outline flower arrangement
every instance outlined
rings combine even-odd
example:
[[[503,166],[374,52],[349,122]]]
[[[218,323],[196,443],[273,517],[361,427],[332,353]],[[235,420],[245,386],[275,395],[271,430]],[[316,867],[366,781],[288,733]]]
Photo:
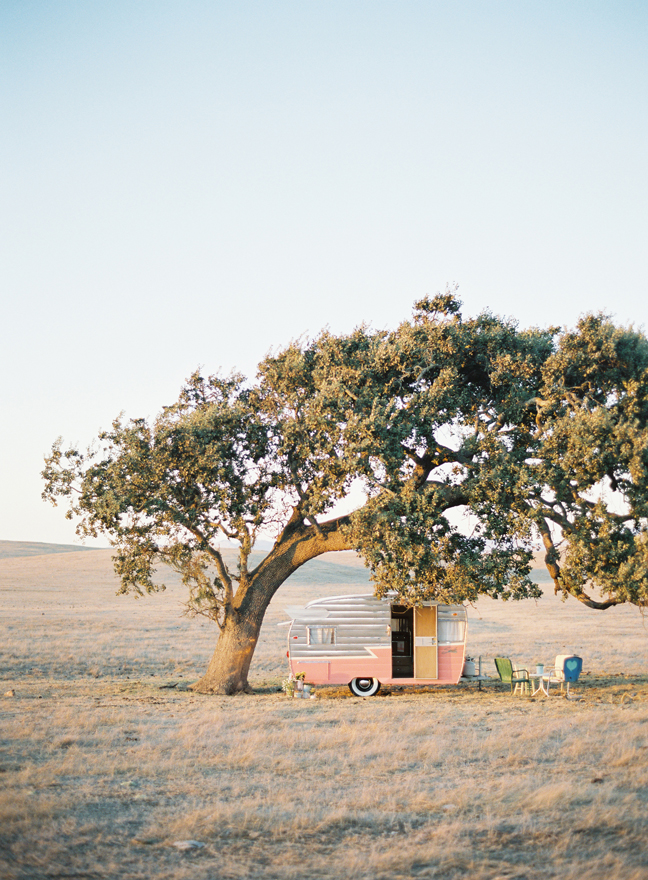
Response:
[[[306,673],[303,670],[295,675],[291,672],[287,678],[282,683],[282,689],[287,696],[291,697],[295,696],[295,691],[298,691],[297,696],[302,697],[307,689],[310,689],[310,685],[305,685],[305,677]]]
[[[287,696],[293,697],[295,689],[295,684],[296,682],[294,677],[291,672],[287,678],[282,683],[282,689]]]

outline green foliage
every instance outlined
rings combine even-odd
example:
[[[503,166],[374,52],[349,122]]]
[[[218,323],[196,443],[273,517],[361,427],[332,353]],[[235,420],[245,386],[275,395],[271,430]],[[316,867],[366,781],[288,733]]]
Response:
[[[582,598],[583,587],[590,582],[613,602],[631,602],[644,606],[648,597],[647,584],[646,529],[648,521],[648,340],[635,330],[615,327],[604,315],[583,317],[575,332],[563,334],[556,351],[547,361],[539,394],[537,422],[542,459],[534,469],[536,487],[531,496],[536,510],[561,531],[564,544],[564,559],[558,584],[562,590]]]
[[[223,623],[242,604],[237,597],[257,591],[268,566],[248,571],[247,560],[259,530],[275,530],[278,536],[270,558],[293,554],[296,540],[307,546],[302,561],[328,549],[321,530],[344,537],[335,547],[358,548],[370,565],[379,595],[393,589],[405,603],[432,598],[447,602],[473,601],[481,594],[513,600],[540,595],[528,576],[532,552],[542,540],[556,588],[596,607],[627,601],[643,606],[648,598],[648,341],[637,331],[617,327],[604,315],[584,317],[573,332],[517,328],[515,323],[486,313],[466,320],[453,293],[417,302],[413,318],[390,333],[362,326],[346,336],[324,332],[312,340],[291,345],[260,363],[257,381],[192,375],[175,405],[165,408],[155,422],[117,420],[88,453],[55,445],[45,467],[45,498],[67,498],[81,536],[107,533],[116,548],[116,565],[124,590],[156,590],[155,563],[161,559],[180,571],[190,590],[189,608]],[[364,486],[367,502],[350,517],[334,517],[334,505],[346,496],[355,480]],[[237,570],[228,570],[217,545],[224,535],[240,547]],[[281,568],[265,601],[296,564]],[[605,596],[599,601],[585,592],[594,586]]]
[[[188,380],[177,403],[164,409],[152,426],[140,419],[125,423],[116,419],[111,430],[99,434],[99,447],[84,454],[74,449],[63,450],[57,441],[43,471],[46,482],[44,497],[54,500],[61,495],[70,500],[68,515],[81,518],[77,531],[83,537],[106,533],[116,549],[115,568],[122,581],[122,591],[149,592],[164,586],[154,582],[154,566],[159,559],[179,571],[191,591],[190,608],[222,622],[222,611],[231,603],[232,581],[246,576],[244,565],[259,527],[273,516],[273,490],[277,482],[271,437],[256,414],[251,392],[244,388],[241,377],[203,379],[197,372]],[[217,547],[223,536],[240,542],[242,567],[237,573],[228,572]]]

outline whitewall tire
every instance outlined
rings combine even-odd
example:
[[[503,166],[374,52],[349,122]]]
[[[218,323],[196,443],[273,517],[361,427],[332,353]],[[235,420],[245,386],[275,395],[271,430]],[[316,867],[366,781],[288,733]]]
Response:
[[[376,695],[380,689],[381,685],[378,679],[374,678],[355,678],[349,683],[349,687],[352,693],[356,696],[362,696],[364,697]]]

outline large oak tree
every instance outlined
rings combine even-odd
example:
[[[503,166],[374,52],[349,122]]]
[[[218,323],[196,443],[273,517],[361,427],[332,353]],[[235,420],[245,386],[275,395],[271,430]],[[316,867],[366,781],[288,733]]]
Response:
[[[361,327],[348,335],[322,334],[312,341],[293,344],[261,362],[256,380],[193,374],[174,403],[153,422],[117,419],[87,453],[56,443],[46,461],[44,498],[66,498],[80,537],[106,534],[115,548],[114,562],[123,592],[161,589],[155,566],[164,562],[181,573],[193,612],[208,616],[220,630],[207,672],[193,687],[202,692],[232,693],[248,689],[248,671],[268,603],[285,580],[303,564],[325,552],[356,548],[370,567],[378,596],[392,589],[407,604],[431,598],[449,602],[474,601],[479,595],[519,599],[540,595],[529,575],[533,549],[540,540],[556,591],[600,610],[627,601],[643,607],[648,599],[648,340],[636,330],[616,327],[605,315],[584,316],[574,331],[529,329],[487,313],[465,320],[453,294],[417,302],[412,319],[390,332]],[[334,516],[335,504],[347,497],[352,486],[363,486],[366,502],[352,515]],[[250,556],[258,534],[277,534],[271,551],[252,569]],[[228,566],[220,547],[225,538],[239,548],[236,567]]]

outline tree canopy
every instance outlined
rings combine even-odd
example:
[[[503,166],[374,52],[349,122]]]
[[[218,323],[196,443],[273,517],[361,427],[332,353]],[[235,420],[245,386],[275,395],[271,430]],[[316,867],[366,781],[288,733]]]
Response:
[[[329,550],[358,549],[370,568],[379,596],[391,590],[406,604],[430,599],[468,603],[483,595],[515,600],[540,595],[529,576],[533,551],[541,542],[555,590],[600,610],[627,601],[643,607],[648,598],[648,341],[638,330],[618,327],[605,315],[585,315],[574,329],[519,329],[515,322],[485,312],[475,318],[463,318],[459,301],[450,293],[415,303],[413,318],[389,332],[363,326],[344,336],[324,332],[312,340],[296,342],[261,362],[256,378],[192,375],[175,404],[164,408],[155,421],[117,419],[86,453],[57,442],[46,460],[44,497],[54,502],[64,497],[81,536],[107,534],[115,549],[115,566],[124,592],[160,589],[155,567],[162,561],[180,572],[188,588],[190,609],[215,621],[222,632],[200,690],[230,692],[247,688],[247,672],[267,604],[286,578],[307,561]],[[365,501],[353,514],[336,516],[335,507],[354,487],[362,486]],[[271,552],[252,569],[250,555],[259,534],[276,536]],[[237,567],[228,567],[220,547],[225,538],[239,546]]]

